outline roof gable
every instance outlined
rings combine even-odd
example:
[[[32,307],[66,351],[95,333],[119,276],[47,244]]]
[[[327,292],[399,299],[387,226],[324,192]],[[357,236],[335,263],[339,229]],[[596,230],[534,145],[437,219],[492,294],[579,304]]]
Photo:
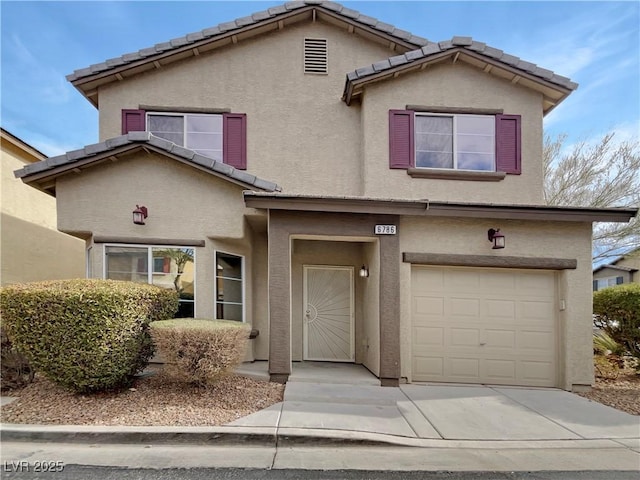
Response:
[[[299,22],[321,20],[346,29],[352,33],[356,33],[370,40],[387,45],[392,49],[402,53],[427,45],[428,40],[333,2],[320,0],[305,0],[290,2],[197,32],[114,58],[75,71],[66,77],[87,99],[97,106],[98,86],[118,81],[149,70],[159,69],[168,64],[188,58],[250,38],[279,30]]]
[[[74,172],[79,174],[82,169],[89,168],[107,160],[114,160],[120,156],[138,150],[152,151],[174,159],[210,174],[237,184],[246,188],[272,192],[282,190],[277,184],[259,178],[244,171],[238,170],[233,167],[205,156],[144,131],[139,131],[109,139],[103,142],[86,146],[82,149],[71,151],[63,155],[52,157],[46,160],[27,165],[23,168],[14,172],[17,178],[22,178],[23,182],[31,185],[51,194],[55,194],[55,178]]]
[[[401,74],[423,69],[432,64],[448,61],[453,63],[462,62],[469,64],[486,72],[541,92],[544,97],[544,113],[548,113],[574,90],[579,86],[567,78],[548,70],[475,40],[470,37],[454,37],[450,40],[435,43],[431,42],[420,48],[357,69],[347,74],[343,96],[343,100],[348,104],[360,97],[365,86],[375,82],[390,80]]]

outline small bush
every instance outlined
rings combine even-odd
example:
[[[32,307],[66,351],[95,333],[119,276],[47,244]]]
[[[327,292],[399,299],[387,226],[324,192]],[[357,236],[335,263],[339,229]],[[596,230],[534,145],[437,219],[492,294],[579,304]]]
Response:
[[[606,288],[593,293],[593,302],[594,324],[622,346],[633,356],[640,360],[640,284],[630,284]]]
[[[165,362],[163,373],[171,380],[201,386],[210,385],[241,363],[248,341],[250,326],[239,322],[220,320],[188,319],[177,319],[154,322],[151,325],[151,334],[158,352],[163,358]]]
[[[0,303],[4,325],[11,340],[28,359],[33,367],[59,385],[77,392],[87,392],[117,389],[128,385],[134,375],[144,368],[153,354],[153,345],[149,332],[149,322],[170,318],[177,309],[177,292],[144,284],[107,280],[64,280],[12,285],[0,290]]]
[[[0,348],[0,390],[20,389],[33,381],[35,372],[30,366],[26,357],[15,348],[7,336],[4,328],[0,326],[0,339],[1,343]]]

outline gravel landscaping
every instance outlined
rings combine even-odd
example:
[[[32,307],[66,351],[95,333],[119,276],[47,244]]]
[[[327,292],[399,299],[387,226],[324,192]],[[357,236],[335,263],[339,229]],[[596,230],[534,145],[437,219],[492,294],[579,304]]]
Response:
[[[209,426],[222,425],[265,408],[282,400],[284,388],[281,384],[253,380],[239,375],[228,375],[210,388],[200,389],[170,382],[160,375],[152,375],[137,379],[132,387],[119,393],[104,393],[89,395],[74,394],[56,386],[45,378],[37,376],[33,383],[18,391],[3,392],[4,395],[17,396],[18,400],[2,408],[0,417],[3,423],[47,424],[154,426]]]
[[[636,374],[632,369],[622,371],[616,378],[596,378],[596,383],[590,392],[579,393],[580,396],[587,398],[593,401],[601,403],[634,415],[640,415],[640,375]]]

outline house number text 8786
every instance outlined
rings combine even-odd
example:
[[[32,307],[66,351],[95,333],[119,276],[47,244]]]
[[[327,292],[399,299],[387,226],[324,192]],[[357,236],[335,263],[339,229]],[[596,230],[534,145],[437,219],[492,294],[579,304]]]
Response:
[[[394,235],[397,233],[396,229],[396,225],[375,225],[375,229],[374,231],[376,235]]]

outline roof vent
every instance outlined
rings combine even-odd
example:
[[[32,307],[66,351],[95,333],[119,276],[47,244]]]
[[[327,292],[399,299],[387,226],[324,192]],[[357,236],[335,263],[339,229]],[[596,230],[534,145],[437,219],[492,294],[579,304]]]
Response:
[[[322,39],[304,38],[304,73],[315,74],[328,74],[328,54],[327,39]]]

